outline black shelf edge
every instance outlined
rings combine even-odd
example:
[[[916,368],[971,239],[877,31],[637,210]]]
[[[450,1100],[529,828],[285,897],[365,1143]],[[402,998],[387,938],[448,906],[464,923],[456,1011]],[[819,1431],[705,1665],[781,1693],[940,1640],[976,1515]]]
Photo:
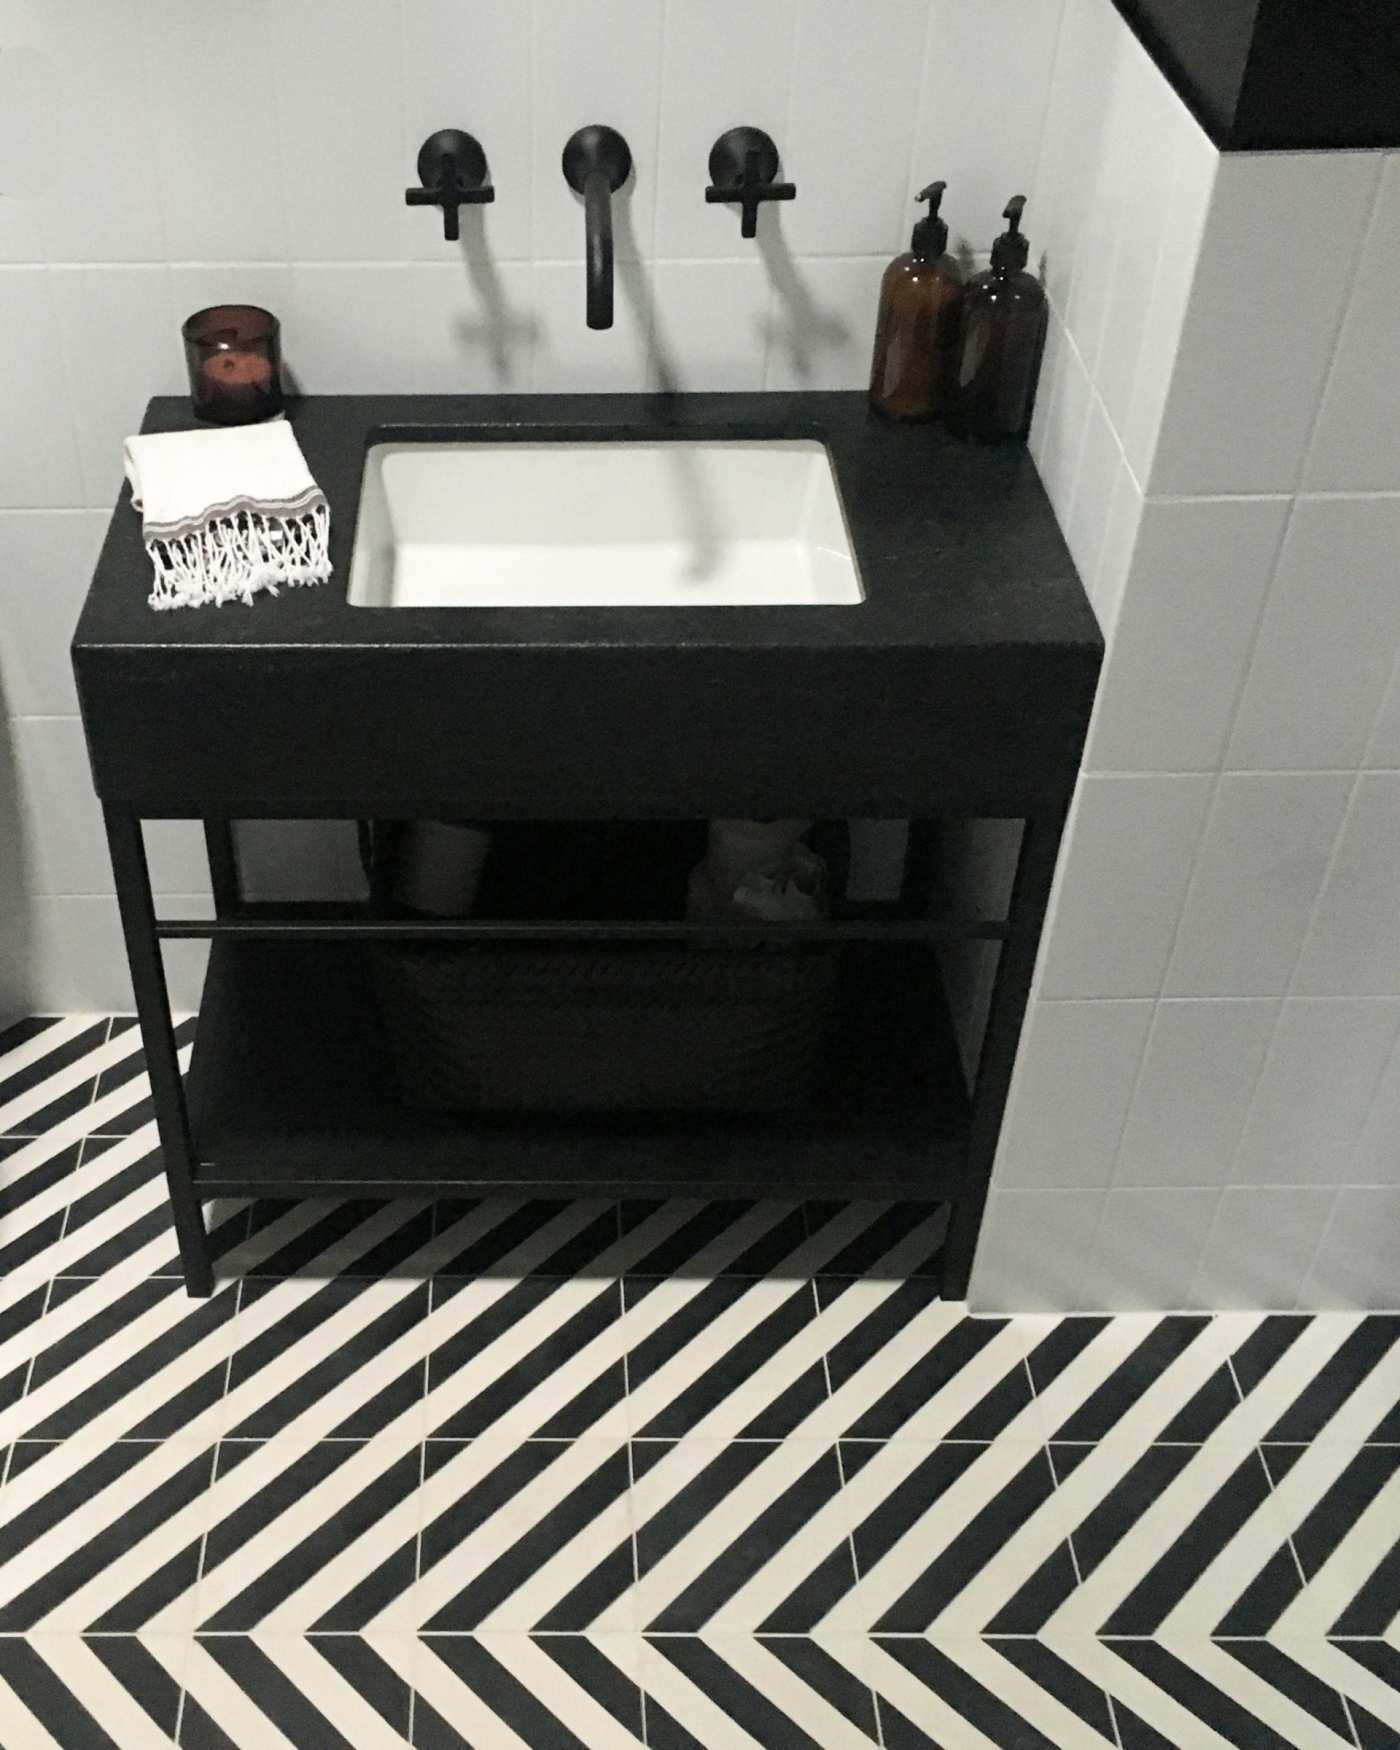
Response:
[[[931,949],[846,948],[863,980],[869,974],[864,1012],[879,1019],[876,1031],[855,1026],[834,1051],[825,1109],[773,1117],[628,1114],[615,1117],[440,1115],[405,1107],[396,1095],[372,994],[365,949],[355,942],[254,941],[223,938],[213,943],[187,1088],[196,1159],[195,1184],[200,1197],[641,1196],[952,1198],[962,1191],[970,1109]]]

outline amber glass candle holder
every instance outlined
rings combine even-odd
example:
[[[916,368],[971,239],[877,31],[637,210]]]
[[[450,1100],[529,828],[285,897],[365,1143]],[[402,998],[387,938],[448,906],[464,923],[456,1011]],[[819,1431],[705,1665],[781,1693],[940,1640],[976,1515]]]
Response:
[[[284,408],[280,377],[279,323],[269,311],[253,305],[225,305],[206,308],[190,316],[182,327],[194,414],[200,419],[226,425],[250,423],[270,418]]]

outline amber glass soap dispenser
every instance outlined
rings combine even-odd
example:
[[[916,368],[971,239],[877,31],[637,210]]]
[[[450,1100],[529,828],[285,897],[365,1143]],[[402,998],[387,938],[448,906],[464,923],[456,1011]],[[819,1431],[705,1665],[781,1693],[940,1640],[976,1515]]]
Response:
[[[910,250],[891,261],[882,278],[870,390],[871,405],[881,413],[899,420],[929,420],[943,414],[957,347],[964,276],[956,259],[947,253],[948,227],[938,214],[946,183],[937,180],[921,190],[916,199],[930,201],[929,214],[914,226]]]
[[[1026,270],[1030,246],[1019,230],[1026,197],[1017,194],[1003,210],[1009,227],[993,244],[990,269],[973,277],[967,286],[963,306],[963,323],[948,422],[960,435],[986,443],[1024,435],[1028,428],[1043,347],[1047,312],[1045,293],[1038,279]]]

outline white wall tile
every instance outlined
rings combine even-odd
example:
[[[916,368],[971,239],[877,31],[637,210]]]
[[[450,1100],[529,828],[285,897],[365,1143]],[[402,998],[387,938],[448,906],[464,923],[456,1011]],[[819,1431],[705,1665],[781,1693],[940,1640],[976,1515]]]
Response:
[[[656,180],[655,245],[657,261],[757,255],[757,244],[740,239],[737,207],[705,203],[709,153],[718,136],[734,125],[762,127],[775,140],[782,160],[792,147],[786,133],[798,0],[775,0],[757,9],[746,0],[668,0],[665,12],[659,152]],[[760,208],[758,223],[763,234],[779,220],[779,207],[771,204]],[[820,198],[820,190],[799,186],[798,199]],[[742,41],[744,52],[735,54],[735,43]],[[781,175],[792,181],[784,162]]]
[[[1341,774],[1227,774],[1222,781],[1206,828],[1165,984],[1166,994],[1181,996],[1281,995],[1290,978],[1346,802],[1350,779]]]
[[[37,1006],[40,1000],[31,995],[27,917],[14,908],[28,903],[23,895],[15,895],[4,905],[0,905],[0,1026],[6,1027],[34,1012],[45,1012]]]
[[[665,387],[686,390],[754,390],[762,388],[765,367],[769,283],[760,263],[755,260],[739,262],[656,263],[651,275],[655,307],[653,339],[658,380]]]
[[[1048,399],[1038,398],[1032,421],[1032,452],[1043,484],[1062,530],[1067,529],[1084,448],[1093,393],[1091,381],[1071,338],[1066,334],[1061,341],[1052,379],[1047,379]]]
[[[154,893],[206,894],[211,884],[202,825],[197,820],[151,820],[144,823],[143,831],[150,880]]]
[[[1082,245],[1086,221],[1091,212],[1095,184],[1111,103],[1112,83],[1129,33],[1110,0],[1066,0],[1055,56],[1041,149],[1029,209],[1035,213],[1037,258],[1043,256],[1046,282],[1050,297],[1062,318],[1068,310],[1078,271],[1104,273],[1105,263],[1091,260]]]
[[[1231,1175],[1235,1184],[1334,1185],[1345,1181],[1350,1160],[1400,1030],[1400,1002],[1294,999],[1285,1003]]]
[[[540,323],[533,306],[533,270],[528,263],[497,263],[491,255],[473,244],[463,258],[453,264],[417,266],[409,270],[412,293],[412,323],[420,353],[415,367],[424,389],[435,393],[524,391],[531,386],[533,350]],[[464,211],[463,230],[467,236],[471,222]]]
[[[1004,226],[999,216],[1012,193],[1033,193],[1063,0],[932,0],[925,76],[917,108],[918,121],[909,196],[935,177],[950,183],[945,205],[952,239],[983,253]],[[1035,250],[1039,213],[1028,208],[1026,228]]]
[[[407,221],[424,215],[404,206],[404,190],[412,181],[412,162],[404,162],[402,73],[399,7],[372,0],[272,0],[273,29],[265,44],[265,74],[273,79],[283,168],[283,195],[290,249],[295,260],[372,260],[402,258],[420,232]]]
[[[147,105],[159,149],[154,155],[164,220],[164,252],[172,258],[204,261],[284,259],[289,245],[283,205],[284,173],[278,150],[278,124],[268,58],[272,24],[270,0],[248,0],[239,8],[236,29],[210,32],[219,14],[213,6],[184,0],[141,0],[141,23],[144,31]],[[330,182],[340,173],[335,162],[287,167],[286,176]]]
[[[1171,230],[1173,200],[1181,160],[1188,147],[1188,132],[1195,128],[1175,91],[1134,37],[1130,38],[1115,99],[1115,111],[1095,205],[1096,218],[1106,224],[1111,248],[1097,271],[1082,278],[1107,282],[1099,348],[1094,364],[1095,383],[1120,434],[1127,430],[1159,272],[1165,254],[1190,245]],[[1153,331],[1153,345],[1172,344],[1175,337]]]
[[[1106,1194],[1102,1190],[1043,1191],[994,1190],[987,1205],[969,1291],[969,1310],[981,1314],[1040,1311],[1065,1312],[1079,1307],[1087,1263]]]
[[[398,266],[299,264],[292,269],[291,306],[283,325],[283,358],[301,390],[311,393],[413,392],[432,386],[425,383],[414,302],[413,277]]]
[[[1366,761],[1368,766],[1394,769],[1400,769],[1400,657],[1398,657],[1374,727]]]
[[[1157,1189],[1127,1188],[1108,1191],[1094,1248],[1082,1280],[1078,1306],[1102,1311],[1167,1310],[1189,1306],[1195,1277],[1220,1195],[1215,1189]]]
[[[1285,498],[1149,502],[1143,508],[1121,607],[1101,679],[1085,762],[1090,770],[1210,770],[1218,764],[1289,506]]]
[[[405,189],[416,184],[416,157],[423,141],[442,128],[461,128],[476,137],[485,153],[495,200],[480,207],[460,209],[462,219],[475,212],[484,255],[495,262],[528,260],[531,235],[531,119],[530,86],[532,5],[475,6],[466,13],[459,0],[402,0],[403,62],[403,130],[400,181]],[[444,240],[440,208],[412,208],[406,246],[417,259],[453,263],[460,247]]]
[[[92,785],[81,724],[76,718],[18,718],[10,728],[18,781],[21,849],[29,891],[54,895],[111,892],[113,883],[99,811]]]
[[[1143,508],[1142,494],[1125,460],[1120,455],[1116,463],[1098,569],[1093,578],[1083,580],[1111,654],[1126,587],[1135,554]],[[1104,678],[1101,674],[1099,698],[1103,695]]]
[[[77,705],[68,646],[106,529],[106,514],[99,512],[0,512],[0,714],[52,716],[76,713]]]
[[[1045,471],[1047,446],[1051,430],[1050,416],[1054,403],[1060,377],[1065,368],[1070,341],[1053,306],[1049,310],[1045,341],[1028,437],[1028,448],[1043,480]]]
[[[26,974],[21,976],[28,933],[28,872],[21,813],[17,755],[13,743],[14,721],[0,716],[0,1005],[15,1018],[26,1012],[30,997]]]
[[[1278,1005],[1274,1000],[1168,1001],[1158,1006],[1113,1176],[1118,1185],[1199,1187],[1225,1184],[1249,1110],[1254,1087],[1272,1036]]]
[[[26,961],[20,976],[31,1002],[53,1013],[68,1010],[129,1011],[132,1005],[131,988],[115,898],[110,895],[32,896],[28,903],[25,938]]]
[[[1338,767],[1359,763],[1400,641],[1400,498],[1299,499],[1293,512],[1229,746],[1228,763],[1240,769]]]
[[[794,254],[891,254],[906,245],[914,214],[909,198],[916,188],[944,172],[932,169],[910,188],[908,179],[925,39],[930,17],[928,0],[867,0],[856,10],[845,0],[801,0],[791,86],[793,97],[787,128],[790,141],[780,141],[788,174],[798,187],[798,199],[782,211],[780,223]]]
[[[1153,996],[1158,991],[1210,794],[1211,780],[1204,776],[1146,776],[1126,778],[1083,777],[1067,849],[1061,852],[1058,899],[1042,956],[1042,995],[1050,997]]]
[[[1150,492],[1178,494],[1288,491],[1295,485],[1335,338],[1351,262],[1366,222],[1380,166],[1375,153],[1326,152],[1313,154],[1239,153],[1222,156],[1148,488]]]
[[[1067,1189],[1107,1185],[1152,1015],[1152,1002],[1041,1002],[1034,1005],[1019,1047],[1016,1078],[998,1150],[996,1173],[998,1186],[1043,1189]]]
[[[35,895],[27,899],[19,941],[22,960],[11,962],[0,976],[0,994],[8,987],[22,994],[25,1012],[131,1011],[133,998],[115,897],[111,895]],[[163,952],[171,1004],[177,1014],[193,1012],[199,1005],[208,955],[208,943],[186,941],[163,944]],[[171,915],[200,915],[201,895],[163,895],[160,908]]]
[[[48,0],[38,16],[41,41],[56,59],[60,71],[57,126],[46,131],[45,152],[60,171],[43,195],[37,216],[50,262],[110,262],[160,259],[164,254],[159,195],[158,155],[162,145],[146,98],[139,0]]]
[[[9,727],[19,791],[19,850],[30,892],[53,896],[110,894],[114,884],[99,804],[94,794],[81,722],[73,717],[18,719]],[[201,827],[192,821],[147,822],[145,833],[149,871],[154,891],[192,894],[207,890],[209,881]]]
[[[162,956],[170,1005],[176,1018],[197,1012],[201,1004],[210,948],[208,941],[185,940],[162,943]],[[206,893],[187,895],[158,895],[157,906],[162,915],[189,917],[212,916],[212,905]]]
[[[1151,477],[1156,448],[1213,193],[1220,156],[1215,145],[1180,104],[1174,126],[1181,135],[1151,301],[1143,316],[1137,368],[1120,436],[1138,482],[1146,482]]]
[[[24,337],[21,345],[10,339],[0,350],[0,475],[7,507],[77,506],[85,503],[70,412],[57,315],[53,306],[53,281],[45,268],[15,268],[0,272],[0,332],[9,337]]]
[[[793,260],[774,231],[761,240],[764,263],[773,284],[767,318],[768,346],[767,388],[773,389],[824,389],[865,388],[869,382],[880,282],[887,261],[879,257]]]
[[[53,160],[49,145],[58,124],[61,99],[61,60],[32,27],[22,30],[22,20],[0,24],[5,39],[0,59],[0,263],[41,263],[47,258],[39,226],[42,201],[62,176],[64,168]]]
[[[1111,40],[1102,101],[1106,108],[1096,160],[1089,175],[1089,195],[1082,219],[1074,279],[1064,313],[1067,325],[1096,384],[1114,388],[1113,416],[1121,423],[1136,368],[1138,342],[1151,291],[1181,139],[1178,101],[1129,29],[1120,23]]]
[[[634,263],[617,262],[613,327],[604,331],[588,330],[585,320],[585,280],[581,262],[535,264],[532,276],[532,305],[538,327],[533,356],[533,388],[541,392],[640,391],[652,382],[650,343],[650,292],[645,272]]]
[[[1191,1303],[1204,1309],[1289,1311],[1295,1306],[1327,1225],[1337,1193],[1329,1189],[1229,1189],[1224,1192],[1197,1273]]]
[[[166,266],[51,269],[53,292],[72,392],[86,503],[95,508],[113,505],[124,478],[122,448],[125,438],[138,430],[148,401],[154,395],[182,392],[187,386],[180,336],[171,316],[172,300]]]
[[[1312,1272],[1299,1300],[1305,1310],[1400,1310],[1400,1275],[1396,1268],[1396,1237],[1400,1232],[1400,1190],[1345,1189],[1339,1193],[1335,1209]]]
[[[1308,491],[1400,490],[1400,407],[1393,388],[1400,377],[1400,326],[1395,319],[1396,289],[1400,282],[1400,154],[1388,158],[1305,468],[1304,482]]]
[[[657,181],[656,145],[660,80],[662,6],[659,0],[596,0],[586,8],[544,3],[534,8],[532,213],[533,253],[537,260],[583,260],[585,238],[582,200],[564,182],[561,165],[563,146],[578,128],[591,124],[610,125],[625,137],[633,158],[633,177],[613,198],[614,241],[618,256],[650,256]]]
[[[1400,995],[1400,774],[1368,774],[1359,781],[1298,970],[1297,988],[1301,993],[1321,995]]]
[[[1122,458],[1118,442],[1098,395],[1092,396],[1086,419],[1085,436],[1067,518],[1062,525],[1070,553],[1092,599],[1104,549],[1112,503]]]
[[[1396,1046],[1379,1082],[1371,1107],[1346,1170],[1348,1182],[1359,1185],[1400,1185],[1400,1045]]]

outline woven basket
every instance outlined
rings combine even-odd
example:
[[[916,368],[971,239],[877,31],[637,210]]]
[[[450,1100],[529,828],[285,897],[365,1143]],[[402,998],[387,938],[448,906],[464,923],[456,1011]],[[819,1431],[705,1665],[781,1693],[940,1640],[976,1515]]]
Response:
[[[833,948],[701,952],[672,945],[621,948],[457,946],[379,943],[372,956],[379,999],[401,1094],[411,1104],[433,1108],[557,1112],[672,1110],[747,1111],[792,1108],[810,1100],[833,1004],[838,958]]]

